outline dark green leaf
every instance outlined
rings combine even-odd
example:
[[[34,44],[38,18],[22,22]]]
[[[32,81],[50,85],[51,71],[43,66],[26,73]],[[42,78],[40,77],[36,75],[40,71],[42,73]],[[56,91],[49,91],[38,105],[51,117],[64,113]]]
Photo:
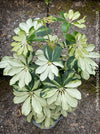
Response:
[[[70,69],[74,68],[76,60],[74,56],[72,56],[68,58],[67,63],[67,67]]]
[[[31,34],[27,37],[27,41],[33,41],[35,37],[35,36],[34,32],[33,34]]]
[[[68,82],[72,80],[74,75],[75,75],[75,72],[73,71],[67,70],[66,72],[65,70],[64,76],[63,74],[62,81],[63,85],[67,84]]]
[[[70,45],[74,43],[75,42],[73,42],[66,40],[66,45]]]
[[[61,11],[60,14],[65,20],[64,13],[66,12]]]
[[[74,37],[78,34],[78,31],[74,31],[73,33]]]
[[[50,88],[47,88],[45,89],[40,92],[40,96],[44,98],[48,98],[52,96],[56,93],[57,89],[55,88],[56,89],[52,88],[54,89]]]
[[[30,41],[42,41],[46,40],[42,37],[38,37],[36,35],[33,39],[33,40]]]
[[[67,33],[71,27],[71,23],[68,23],[66,22],[62,24],[61,28],[64,33]]]
[[[69,41],[71,42],[75,42],[76,41],[74,36],[70,34],[65,34],[64,38]]]
[[[50,60],[52,59],[52,51],[50,47],[49,46],[45,46],[44,49],[44,54],[47,59]]]
[[[33,25],[29,30],[29,35],[33,34],[35,30]]]
[[[63,18],[56,17],[57,21],[63,21],[61,22],[67,21]]]
[[[47,27],[42,27],[40,28],[34,33],[38,36],[43,36],[41,37],[48,35],[46,34],[50,34],[52,32],[51,28]]]
[[[57,47],[53,50],[52,57],[52,61],[55,61],[59,59],[61,55],[62,51],[62,48],[61,47]]]
[[[74,55],[75,51],[75,47],[70,47],[68,51],[68,55],[70,56]]]

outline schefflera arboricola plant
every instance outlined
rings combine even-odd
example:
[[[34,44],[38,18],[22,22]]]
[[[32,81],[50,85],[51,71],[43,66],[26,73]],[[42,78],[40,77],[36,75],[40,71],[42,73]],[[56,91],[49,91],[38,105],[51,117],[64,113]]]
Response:
[[[99,58],[100,56],[98,53],[93,51],[95,48],[94,44],[88,44],[87,41],[86,35],[82,34],[77,31],[75,31],[71,34],[68,33],[72,25],[73,25],[79,28],[86,28],[85,21],[86,17],[80,18],[80,14],[77,10],[75,13],[72,9],[67,12],[60,12],[61,17],[54,17],[52,16],[42,18],[44,19],[35,18],[33,21],[31,18],[24,22],[19,24],[19,27],[14,30],[16,36],[12,36],[14,41],[11,44],[13,53],[14,52],[13,56],[7,56],[3,57],[0,63],[0,68],[4,68],[3,74],[6,75],[11,76],[10,84],[13,88],[13,92],[15,96],[14,99],[14,103],[17,104],[22,103],[21,111],[23,115],[27,116],[27,120],[29,123],[33,119],[37,123],[43,128],[48,128],[54,125],[58,119],[62,116],[67,117],[68,113],[74,111],[78,104],[78,102],[81,98],[81,94],[78,88],[81,84],[82,79],[88,80],[91,75],[95,75],[95,71],[98,66],[96,62],[92,58]],[[57,21],[61,22],[62,37],[66,40],[62,41],[57,35],[52,35],[51,32],[52,32],[51,28],[46,26],[46,24],[54,23]],[[69,50],[63,55],[62,52],[65,49]],[[33,47],[37,46],[38,50],[35,52]]]

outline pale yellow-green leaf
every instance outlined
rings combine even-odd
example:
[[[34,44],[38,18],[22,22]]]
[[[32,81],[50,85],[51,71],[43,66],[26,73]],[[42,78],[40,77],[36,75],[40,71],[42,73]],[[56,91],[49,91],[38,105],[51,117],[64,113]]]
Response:
[[[22,41],[22,39],[18,36],[13,36],[13,39],[16,41]]]
[[[40,102],[35,99],[33,95],[32,98],[32,106],[34,110],[37,114],[41,114],[42,110],[42,106],[41,106]]]
[[[25,84],[28,85],[29,83],[30,81],[31,83],[32,77],[28,69],[27,72],[26,71],[24,78],[25,76]]]
[[[18,97],[23,96],[29,94],[29,92],[19,92],[15,90],[14,90],[13,94],[16,96],[20,96]]]
[[[49,105],[55,102],[58,96],[58,92],[57,91],[54,95],[47,99],[47,102]]]
[[[21,103],[26,100],[26,98],[30,95],[28,94],[27,94],[23,96],[18,96],[14,97],[14,100],[13,100],[15,104]]]
[[[52,73],[54,73],[54,75],[58,76],[58,68],[56,66],[52,65],[50,65],[50,70],[51,68]]]
[[[31,109],[30,98],[29,96],[25,101],[22,106],[22,114],[26,116],[30,113]]]
[[[31,122],[33,114],[32,113],[32,112],[28,114],[27,119],[28,122]]]
[[[65,92],[66,100],[67,98],[67,103],[72,107],[77,107],[78,101],[74,98],[70,96],[67,92]]]
[[[71,96],[75,98],[80,100],[81,98],[81,93],[76,89],[66,89],[67,93]]]
[[[67,99],[65,94],[63,93],[61,97],[62,97],[62,109],[64,110],[68,110],[68,104]]]

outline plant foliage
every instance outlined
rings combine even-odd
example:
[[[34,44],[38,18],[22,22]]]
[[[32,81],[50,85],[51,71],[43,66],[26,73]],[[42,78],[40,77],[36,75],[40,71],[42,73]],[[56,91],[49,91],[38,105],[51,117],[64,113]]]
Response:
[[[11,76],[10,85],[13,86],[14,102],[16,104],[22,103],[22,111],[21,111],[23,115],[27,116],[27,121],[30,122],[33,118],[36,123],[40,123],[42,127],[48,128],[53,125],[54,125],[56,120],[62,115],[67,118],[68,113],[74,111],[78,104],[78,102],[81,98],[81,94],[78,88],[81,84],[82,79],[88,80],[91,75],[95,75],[95,71],[98,66],[96,62],[92,58],[100,58],[100,55],[96,52],[94,52],[95,47],[94,44],[88,44],[87,41],[86,35],[83,34],[77,31],[75,31],[71,34],[68,33],[72,25],[73,25],[79,28],[86,28],[85,21],[86,16],[79,20],[80,14],[77,10],[75,13],[72,9],[67,12],[60,12],[61,17],[52,17],[54,16],[45,17],[42,19],[37,18],[33,20],[31,18],[26,21],[19,24],[19,27],[14,30],[16,35],[12,37],[14,41],[11,43],[12,49],[14,52],[13,56],[7,56],[3,57],[0,63],[0,68],[4,68],[3,75]],[[46,27],[46,23],[53,23],[57,21],[61,23],[62,36],[66,40],[62,41],[57,35],[51,35],[52,30],[48,27]],[[36,53],[31,45],[35,45],[39,47]],[[68,52],[66,51],[64,55],[62,53],[65,48],[65,51],[67,47]],[[47,6],[50,1],[45,0]]]

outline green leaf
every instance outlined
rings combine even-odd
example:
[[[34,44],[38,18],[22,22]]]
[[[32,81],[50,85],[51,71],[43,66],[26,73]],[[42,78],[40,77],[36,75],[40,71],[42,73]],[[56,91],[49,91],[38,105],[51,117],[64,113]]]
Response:
[[[63,18],[56,17],[57,21],[60,21],[65,22],[65,19]]]
[[[45,0],[45,4],[48,5],[52,3],[52,0]]]
[[[18,34],[20,38],[25,38],[26,37],[26,33],[22,30],[21,30],[16,34]]]
[[[36,34],[34,33],[35,31],[34,26],[32,26],[29,30],[29,38],[30,36]]]
[[[68,51],[68,55],[70,56],[74,55],[75,49],[75,47],[71,47]]]
[[[52,59],[52,51],[50,47],[49,46],[45,46],[44,49],[44,54],[47,59],[50,60]]]
[[[12,50],[10,51],[19,51],[17,50],[22,49],[23,51],[23,46],[22,48],[20,43],[20,46],[18,42],[18,45],[14,46]]]
[[[43,84],[48,87],[48,86],[53,87],[57,86],[56,85],[51,83],[50,81],[46,82],[44,80]]]
[[[17,84],[13,85],[14,90],[16,90],[16,91],[21,93],[22,91],[22,93],[27,92],[28,94],[28,89],[26,89],[26,87],[21,88],[17,85],[15,85]],[[16,96],[17,96],[17,95],[16,94]]]
[[[68,23],[66,22],[62,24],[61,27],[62,31],[65,33],[66,33],[70,30],[71,26],[71,23]]]
[[[68,70],[66,71],[65,71],[64,75],[62,77],[62,81],[63,85],[67,84],[70,80],[71,81],[74,76],[75,72],[73,71]]]
[[[67,66],[69,69],[73,69],[75,65],[76,60],[74,56],[72,56],[68,58],[67,62]]]
[[[33,47],[29,45],[28,46],[28,50],[31,52],[33,52]]]
[[[30,113],[31,109],[30,98],[29,96],[25,101],[22,106],[22,114],[26,116]]]
[[[27,41],[34,41],[35,36],[36,37],[35,33],[30,34],[27,38]]]
[[[73,34],[74,38],[79,32],[78,31],[74,31]]]
[[[31,65],[32,59],[33,61],[34,51],[33,53],[31,52],[30,52],[27,60],[29,65],[30,63]]]
[[[86,28],[86,25],[84,24],[80,24],[77,22],[79,21],[75,22],[72,24],[80,28]]]
[[[24,51],[24,47],[21,47],[17,50],[18,49],[13,48],[12,51],[15,51],[18,50],[17,51],[17,55],[21,55],[23,52]],[[15,49],[16,50],[14,50],[14,49]]]
[[[50,89],[51,88],[47,88],[43,90],[42,90],[40,95],[44,98],[48,98],[54,95],[57,91],[58,90],[54,88]]]
[[[79,57],[83,58],[84,57],[80,49],[77,48],[75,52],[75,56],[77,60]]]
[[[35,30],[35,33],[37,36],[43,36],[41,37],[48,35],[46,34],[50,34],[52,32],[51,28],[47,27],[43,27],[39,28],[36,32]]]
[[[52,57],[52,61],[55,61],[59,59],[61,55],[62,51],[62,48],[61,47],[57,47],[53,50]]]
[[[82,52],[88,55],[89,54],[87,50],[83,48],[81,48]]]
[[[29,41],[44,41],[46,40],[42,37],[36,36],[31,40]]]
[[[65,20],[64,13],[66,12],[61,11],[60,14]]]
[[[69,41],[72,42],[76,42],[75,37],[73,35],[69,34],[65,34],[64,38]]]
[[[57,77],[53,80],[52,81],[56,86],[60,87],[61,85],[60,86],[61,81],[60,81],[59,77]]]
[[[67,85],[66,83],[65,87],[73,87],[71,88],[77,87],[81,85],[81,81],[79,80],[72,80],[74,81],[70,81]]]

